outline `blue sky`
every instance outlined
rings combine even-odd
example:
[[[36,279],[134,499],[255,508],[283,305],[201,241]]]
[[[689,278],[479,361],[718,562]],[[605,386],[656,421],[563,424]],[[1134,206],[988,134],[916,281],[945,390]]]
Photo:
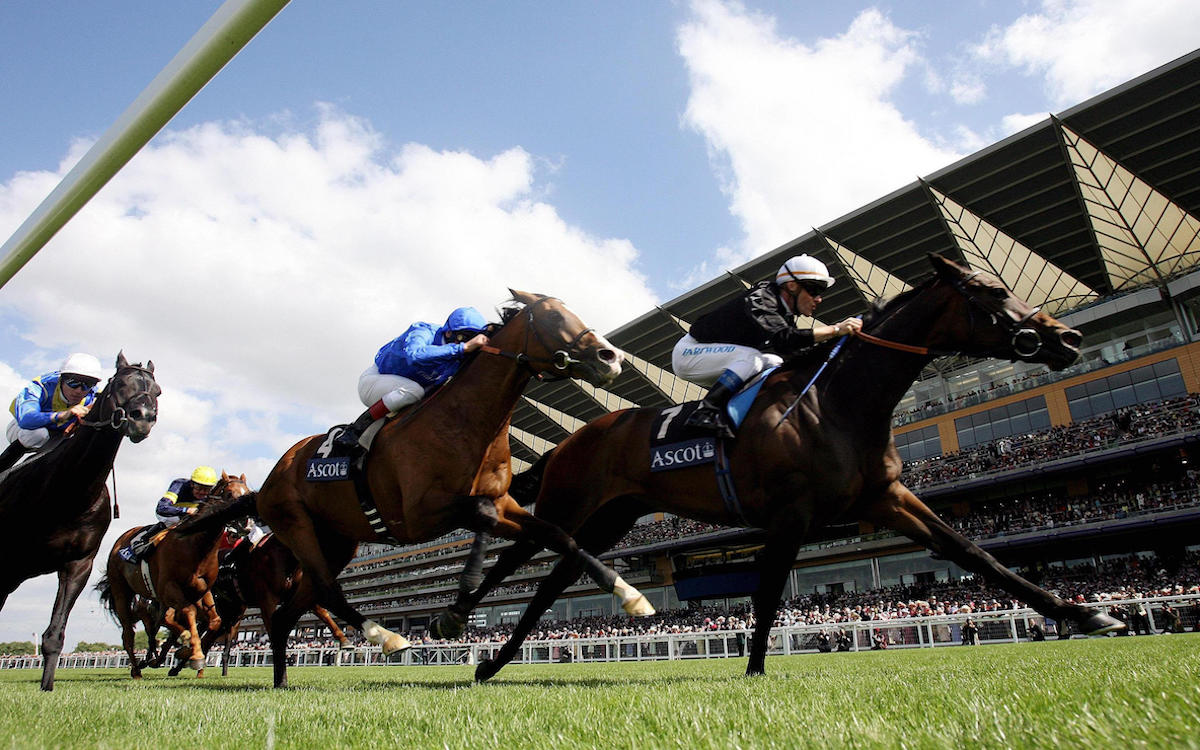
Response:
[[[105,545],[127,526],[151,520],[154,501],[169,481],[202,462],[246,474],[254,487],[295,439],[356,415],[355,380],[378,347],[415,319],[440,320],[452,307],[470,303],[490,312],[510,286],[560,295],[590,323],[606,331],[722,272],[1044,118],[1193,50],[1200,5],[1187,1],[1078,0],[856,3],[733,2],[403,3],[294,0],[0,293],[0,392],[10,393],[75,350],[91,351],[109,365],[121,347],[132,360],[154,359],[164,388],[159,425],[147,442],[124,446],[118,460],[123,512]],[[0,4],[0,236],[7,237],[220,5],[216,0],[53,3],[13,0]],[[0,614],[0,640],[21,640],[44,629],[53,595],[52,578],[26,582]],[[67,641],[117,638],[88,593],[74,614]]]

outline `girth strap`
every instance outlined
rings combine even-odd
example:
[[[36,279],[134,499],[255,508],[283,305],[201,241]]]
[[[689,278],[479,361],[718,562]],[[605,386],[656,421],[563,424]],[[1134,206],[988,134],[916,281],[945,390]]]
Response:
[[[356,497],[363,512],[369,524],[380,542],[397,546],[401,544],[390,532],[379,511],[370,491],[366,473],[366,461],[369,454],[358,461],[351,461],[350,472],[354,484]]]
[[[732,479],[731,470],[726,448],[727,441],[719,438],[716,441],[716,451],[714,465],[717,484],[727,511],[734,517],[741,526],[746,527],[751,526],[746,519]]]

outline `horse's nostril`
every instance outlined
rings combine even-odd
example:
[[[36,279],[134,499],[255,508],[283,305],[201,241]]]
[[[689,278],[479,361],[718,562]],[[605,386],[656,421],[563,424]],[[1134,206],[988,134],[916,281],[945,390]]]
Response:
[[[1071,329],[1060,332],[1060,342],[1065,346],[1072,349],[1078,349],[1082,344],[1082,335],[1078,330]]]
[[[612,349],[601,349],[597,355],[600,360],[606,363],[612,363],[618,361],[618,355],[616,351]]]

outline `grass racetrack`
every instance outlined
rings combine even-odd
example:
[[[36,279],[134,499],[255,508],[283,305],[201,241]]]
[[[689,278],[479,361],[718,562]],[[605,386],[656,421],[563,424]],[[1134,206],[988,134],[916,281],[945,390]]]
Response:
[[[950,648],[771,657],[766,678],[743,678],[745,659],[633,663],[511,666],[484,685],[472,685],[473,667],[311,667],[289,669],[290,689],[272,691],[269,668],[234,668],[226,679],[211,667],[203,680],[152,670],[139,683],[118,670],[59,670],[53,693],[38,690],[39,670],[0,671],[0,748],[96,748],[239,747],[312,748],[366,747],[581,748],[1076,748],[1200,748],[1200,634],[1186,634]]]

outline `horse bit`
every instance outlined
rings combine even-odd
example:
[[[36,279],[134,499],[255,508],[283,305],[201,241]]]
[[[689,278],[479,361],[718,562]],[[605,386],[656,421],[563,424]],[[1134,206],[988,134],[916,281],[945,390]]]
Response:
[[[572,365],[582,364],[582,360],[573,357],[572,353],[582,338],[588,334],[594,332],[594,328],[585,328],[561,348],[555,350],[550,358],[533,358],[527,353],[531,333],[545,349],[551,349],[534,323],[533,308],[541,303],[553,300],[562,301],[554,297],[545,296],[526,306],[525,311],[528,317],[523,351],[514,353],[486,345],[481,347],[481,351],[513,359],[530,371],[531,375],[540,381],[559,380],[567,377],[566,372]],[[549,377],[543,372],[539,372],[533,369],[533,363],[549,362],[561,374]]]

